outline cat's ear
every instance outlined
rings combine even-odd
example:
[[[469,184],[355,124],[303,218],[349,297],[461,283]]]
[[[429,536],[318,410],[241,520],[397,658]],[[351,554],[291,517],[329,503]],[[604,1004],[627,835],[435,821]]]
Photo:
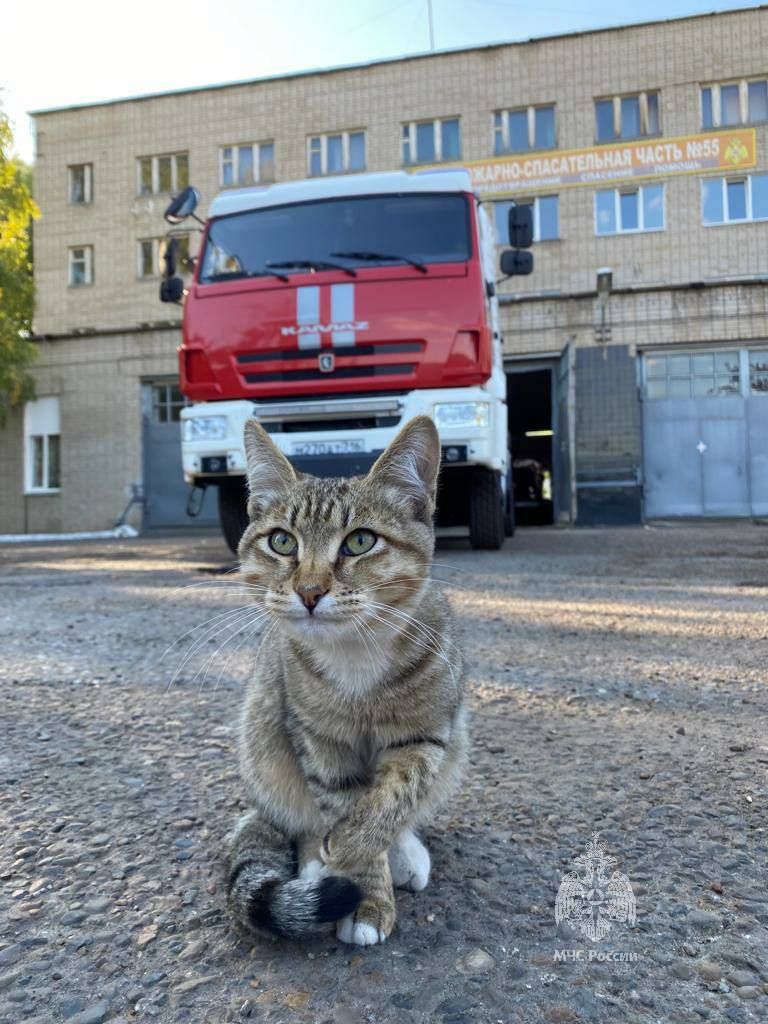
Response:
[[[254,518],[267,506],[285,494],[296,483],[296,476],[290,463],[274,443],[269,435],[255,419],[248,419],[244,429],[244,443],[246,455],[248,491],[249,491],[248,512],[250,518]]]
[[[433,422],[428,416],[418,416],[408,422],[378,459],[368,474],[368,480],[398,489],[413,500],[417,516],[429,522],[433,513],[441,454],[439,435]]]

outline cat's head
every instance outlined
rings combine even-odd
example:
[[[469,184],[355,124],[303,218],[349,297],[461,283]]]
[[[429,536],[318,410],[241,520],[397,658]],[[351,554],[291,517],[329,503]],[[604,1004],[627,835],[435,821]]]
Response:
[[[345,632],[357,632],[383,616],[390,620],[389,608],[406,607],[414,602],[428,577],[434,542],[433,516],[441,447],[435,426],[428,417],[419,416],[406,425],[363,478],[319,478],[298,474],[257,421],[249,420],[245,427],[250,523],[238,547],[242,573],[256,600],[301,636],[340,638]]]

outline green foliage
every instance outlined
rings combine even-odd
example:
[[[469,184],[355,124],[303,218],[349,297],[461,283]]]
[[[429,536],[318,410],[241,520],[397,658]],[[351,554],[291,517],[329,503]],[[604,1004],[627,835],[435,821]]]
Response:
[[[34,396],[33,383],[28,371],[37,354],[36,346],[29,340],[34,304],[34,289],[31,258],[31,220],[40,214],[31,194],[31,170],[12,154],[12,131],[6,116],[0,108],[0,427],[4,424],[9,410]]]

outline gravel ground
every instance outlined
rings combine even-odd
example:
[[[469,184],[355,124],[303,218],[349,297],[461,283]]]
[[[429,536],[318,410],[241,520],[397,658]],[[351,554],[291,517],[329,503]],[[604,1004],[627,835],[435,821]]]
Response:
[[[117,542],[0,547],[0,822],[0,1022],[19,1022],[280,1022],[613,1022],[764,1021],[768,1019],[768,817],[766,813],[768,576],[767,527],[744,524],[624,530],[523,529],[502,553],[474,554],[455,541],[438,550],[436,575],[447,583],[463,632],[470,670],[475,742],[472,769],[462,793],[427,838],[433,855],[433,880],[425,893],[398,895],[399,923],[386,945],[363,950],[343,946],[330,934],[305,945],[248,941],[234,933],[223,910],[220,840],[240,808],[232,729],[259,638],[188,630],[241,603],[221,574],[232,565],[219,538],[200,534]],[[636,924],[618,924],[596,945],[553,915],[558,885],[596,829],[632,884],[637,904]],[[557,961],[561,950],[576,950],[577,960]]]

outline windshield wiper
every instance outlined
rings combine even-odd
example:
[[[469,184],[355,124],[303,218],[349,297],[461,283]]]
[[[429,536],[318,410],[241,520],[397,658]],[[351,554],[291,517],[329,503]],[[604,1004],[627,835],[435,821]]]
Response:
[[[228,281],[240,279],[254,278],[260,276],[272,276],[284,282],[289,282],[288,276],[268,267],[263,268],[251,271],[227,271],[211,275],[206,279],[211,282],[216,281]]]
[[[330,253],[334,257],[356,259],[363,261],[377,261],[381,260],[403,262],[412,266],[423,273],[428,273],[428,269],[426,265],[407,256],[387,254],[373,251],[341,251]]]
[[[268,261],[265,265],[270,268],[284,269],[301,268],[308,268],[314,270],[334,269],[342,271],[352,277],[356,277],[357,273],[353,268],[349,268],[339,264],[323,260],[307,259],[295,259],[297,260],[275,261]]]

